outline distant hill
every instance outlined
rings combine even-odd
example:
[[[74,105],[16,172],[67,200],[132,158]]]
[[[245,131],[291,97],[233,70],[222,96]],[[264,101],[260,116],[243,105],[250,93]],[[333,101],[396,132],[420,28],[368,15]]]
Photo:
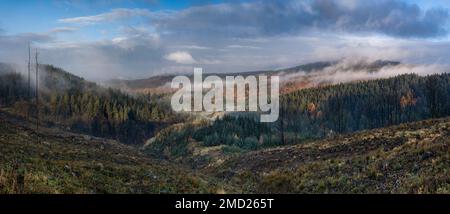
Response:
[[[15,70],[13,66],[11,64],[5,63],[0,62],[0,74],[4,74],[8,73],[15,72]]]
[[[96,83],[88,81],[80,77],[70,73],[60,68],[56,67],[52,65],[40,65],[40,78],[41,84],[51,91],[80,90],[80,91],[97,90],[103,90]]]
[[[317,79],[317,76],[325,75],[329,75],[337,70],[344,71],[359,71],[376,72],[383,68],[399,66],[401,62],[378,60],[373,62],[359,61],[350,63],[342,61],[328,61],[311,63],[283,69],[243,72],[219,73],[204,73],[204,75],[215,75],[223,78],[226,76],[236,76],[241,75],[245,77],[249,75],[269,75],[279,75],[282,82],[282,92],[285,93],[293,91],[302,88],[317,86],[319,84],[329,84],[330,82],[325,82],[318,83],[308,79],[313,76]],[[142,92],[165,93],[171,92],[170,84],[175,75],[166,74],[168,75],[159,75],[145,79],[127,80],[111,80],[107,84],[115,88],[119,88],[134,92]],[[319,73],[327,68],[331,69],[324,73]],[[193,75],[187,75],[192,81]],[[334,65],[337,68],[333,69]]]

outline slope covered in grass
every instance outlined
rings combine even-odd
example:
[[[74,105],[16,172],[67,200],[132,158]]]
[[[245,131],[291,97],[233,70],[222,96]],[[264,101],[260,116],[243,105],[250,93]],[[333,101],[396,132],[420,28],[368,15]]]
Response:
[[[32,126],[22,121],[0,112],[0,193],[202,193],[215,192],[217,188],[210,185],[217,183],[208,181],[204,177],[197,175],[182,167],[165,162],[147,158],[138,152],[135,148],[127,146],[111,140],[70,133],[55,129],[41,128],[37,134]]]
[[[379,129],[364,131],[353,134],[315,142],[292,146],[281,147],[248,153],[229,160],[217,167],[206,170],[222,179],[230,180],[233,185],[241,186],[243,192],[269,193],[450,193],[450,118],[423,121]]]

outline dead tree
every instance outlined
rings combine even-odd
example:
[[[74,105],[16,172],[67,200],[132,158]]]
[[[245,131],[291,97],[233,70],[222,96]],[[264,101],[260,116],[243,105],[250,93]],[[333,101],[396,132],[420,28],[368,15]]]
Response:
[[[28,100],[27,117],[28,121],[30,121],[30,116],[31,92],[31,50],[30,43],[28,43]]]
[[[36,92],[36,127],[37,141],[39,144],[39,133],[38,135],[39,127],[39,93],[38,89],[39,83],[39,69],[38,56],[39,54],[37,50],[36,51],[35,55],[36,69],[36,84],[35,82],[36,90],[35,88]]]

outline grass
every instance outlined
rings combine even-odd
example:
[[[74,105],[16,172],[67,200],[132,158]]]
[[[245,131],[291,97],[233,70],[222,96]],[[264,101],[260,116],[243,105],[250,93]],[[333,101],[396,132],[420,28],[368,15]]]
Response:
[[[0,193],[213,193],[223,187],[216,187],[217,183],[208,181],[206,177],[193,173],[189,169],[163,161],[149,158],[139,153],[137,149],[120,144],[114,141],[63,132],[59,130],[43,129],[38,134],[25,126],[9,121],[3,117],[0,126]],[[40,142],[35,140],[39,136]]]
[[[203,148],[191,139],[187,139],[186,149],[193,154],[192,163],[180,161],[169,162],[148,154],[148,149],[152,148],[157,141],[153,142],[144,150],[124,145],[111,140],[70,133],[54,128],[43,128],[37,133],[31,125],[0,112],[0,193],[6,194],[23,193],[77,193],[81,194],[110,193],[446,193],[450,193],[450,118],[430,120],[379,129],[363,131],[356,133],[308,143],[273,148],[250,152],[241,151],[239,148],[223,146]]]
[[[242,186],[241,191],[247,193],[403,193],[450,193],[450,118],[436,120],[431,120],[380,129],[365,131],[354,134],[301,145],[282,147],[249,153],[228,160],[218,167],[205,170],[218,177],[230,179],[231,185]]]

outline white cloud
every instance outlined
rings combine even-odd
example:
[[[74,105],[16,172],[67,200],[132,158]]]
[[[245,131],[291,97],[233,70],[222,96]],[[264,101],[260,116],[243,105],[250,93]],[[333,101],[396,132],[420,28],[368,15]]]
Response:
[[[96,15],[92,16],[87,16],[68,18],[63,19],[59,19],[58,22],[63,23],[77,24],[86,25],[99,23],[104,22],[109,22],[133,17],[146,16],[151,16],[151,12],[149,10],[143,9],[135,9],[117,8],[119,9],[114,9],[109,12]]]
[[[59,28],[54,28],[49,31],[49,33],[68,33],[73,32],[77,30],[78,30],[78,28],[70,27],[57,27]]]
[[[176,51],[178,52],[174,52],[167,55],[166,56],[165,58],[168,60],[173,61],[180,64],[192,64],[196,63],[196,61],[189,52],[183,51]]]
[[[178,46],[174,46],[174,48],[183,49],[187,49],[202,50],[209,50],[212,48],[203,46],[195,45],[180,45]]]
[[[314,73],[314,76],[310,78],[317,84],[324,82],[329,83],[343,83],[347,82],[365,80],[385,78],[393,77],[398,75],[407,74],[416,74],[422,76],[439,73],[443,73],[448,72],[449,66],[439,65],[434,64],[424,65],[419,65],[403,64],[395,66],[386,66],[375,72],[371,71],[370,69],[364,68],[358,68],[354,65],[364,65],[368,63],[373,63],[373,61],[369,61],[365,63],[363,61],[352,59],[346,59],[334,66],[328,67],[318,72]]]
[[[236,49],[260,49],[260,47],[253,46],[247,45],[231,45],[227,46],[227,48]]]

